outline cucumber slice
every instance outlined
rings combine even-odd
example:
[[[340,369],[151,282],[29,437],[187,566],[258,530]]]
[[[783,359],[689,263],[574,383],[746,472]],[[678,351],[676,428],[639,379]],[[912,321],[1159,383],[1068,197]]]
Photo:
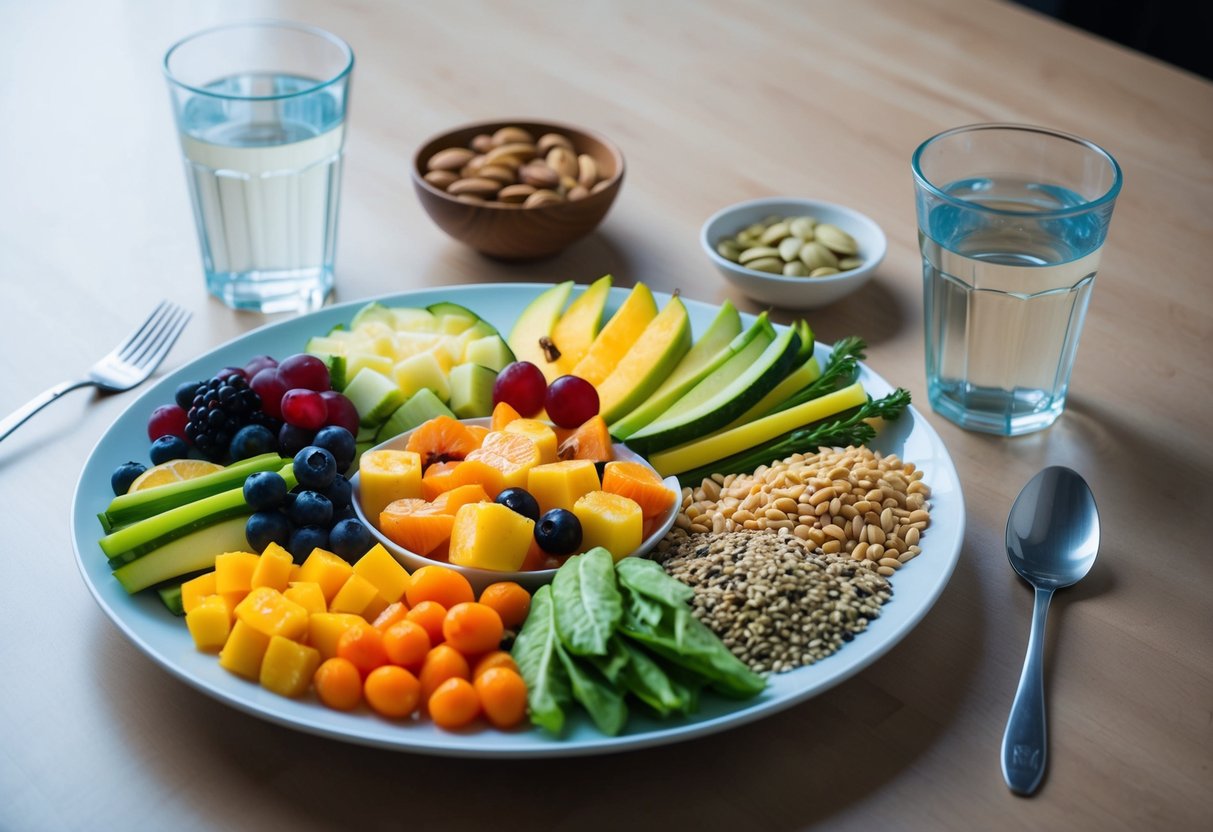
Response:
[[[248,514],[247,513],[201,528],[149,551],[145,555],[118,568],[113,574],[126,591],[131,594],[171,579],[213,567],[216,555],[230,551],[241,551],[249,549],[244,533]]]
[[[394,381],[383,374],[369,368],[362,368],[342,392],[354,405],[360,416],[360,424],[367,426],[375,426],[383,422],[404,401],[404,395]]]
[[[498,372],[515,360],[514,355],[500,335],[495,333],[469,342],[462,357],[463,361],[487,367]]]
[[[471,418],[489,416],[493,409],[493,387],[497,377],[497,372],[487,367],[470,363],[463,363],[452,368],[450,372],[450,384],[451,388],[450,409],[458,418]]]
[[[436,317],[456,317],[463,318],[469,321],[469,326],[481,320],[479,315],[468,308],[452,302],[437,302],[426,307],[427,311]]]
[[[236,487],[242,487],[246,478],[254,473],[277,470],[281,468],[285,460],[276,453],[267,453],[236,462],[219,471],[192,479],[135,492],[115,497],[104,511],[98,516],[104,531],[108,533],[122,526],[152,517],[166,511]]]
[[[816,357],[811,356],[794,370],[765,396],[722,430],[730,430],[770,414],[781,404],[786,401],[794,394],[815,381],[822,374]],[[797,358],[802,357],[799,352]]]
[[[395,320],[393,310],[377,302],[371,302],[357,311],[351,320],[350,329],[355,331],[365,324],[372,322],[379,322],[393,327]]]
[[[456,418],[454,413],[428,388],[421,388],[397,409],[379,429],[374,439],[374,443],[381,443],[414,429],[430,419],[440,415]]]
[[[790,373],[801,345],[797,332],[790,328],[782,331],[757,358],[749,358],[750,347],[737,354],[701,382],[657,420],[632,436],[627,444],[634,450],[645,455],[704,436],[726,425],[762,398]],[[757,337],[750,346],[761,343]]]
[[[182,592],[180,583],[174,583],[166,586],[158,587],[156,591],[165,607],[175,616],[183,616],[185,613],[183,606]]]

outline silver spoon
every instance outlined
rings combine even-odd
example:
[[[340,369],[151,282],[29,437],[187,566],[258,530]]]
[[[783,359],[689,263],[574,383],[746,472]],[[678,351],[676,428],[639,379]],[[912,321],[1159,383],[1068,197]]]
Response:
[[[1005,536],[1009,561],[1017,573],[1035,588],[1034,611],[1026,658],[1002,743],[1002,771],[1008,787],[1017,794],[1030,795],[1039,787],[1046,767],[1047,741],[1043,677],[1043,651],[1047,609],[1054,591],[1074,584],[1086,575],[1095,561],[1099,542],[1099,516],[1093,496],[1084,478],[1069,468],[1054,465],[1039,472],[1025,485],[1010,511]]]

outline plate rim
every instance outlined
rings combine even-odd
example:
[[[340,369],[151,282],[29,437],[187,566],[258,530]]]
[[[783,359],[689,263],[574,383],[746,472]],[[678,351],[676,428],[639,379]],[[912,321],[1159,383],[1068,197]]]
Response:
[[[362,708],[350,714],[330,713],[312,699],[292,700],[267,692],[255,683],[228,675],[211,655],[198,653],[189,642],[190,653],[208,658],[220,680],[240,682],[239,696],[211,679],[202,678],[152,644],[106,598],[86,567],[79,532],[82,518],[96,519],[81,503],[86,487],[85,475],[94,466],[117,428],[154,395],[189,377],[185,369],[272,330],[301,327],[303,321],[353,311],[371,302],[409,302],[410,298],[446,293],[474,295],[495,292],[542,291],[553,284],[536,282],[440,285],[389,293],[335,304],[303,315],[267,322],[198,354],[159,378],[131,403],[104,430],[85,459],[75,485],[68,515],[73,550],[80,575],[93,599],[126,638],[157,665],[196,690],[245,713],[285,727],[328,738],[391,750],[453,757],[511,759],[567,757],[614,753],[675,743],[738,727],[798,705],[854,676],[888,653],[920,623],[934,606],[953,575],[962,548],[965,526],[964,498],[954,461],[936,430],[912,405],[902,418],[912,429],[921,427],[936,454],[933,460],[954,487],[948,496],[952,517],[949,551],[930,552],[940,565],[925,590],[921,589],[910,613],[882,640],[849,642],[850,661],[827,676],[786,693],[772,695],[772,684],[757,699],[734,704],[718,715],[686,719],[639,733],[610,737],[595,733],[586,738],[553,737],[534,727],[508,732],[486,729],[468,732],[443,732],[412,735],[419,726],[384,720]],[[683,302],[699,308],[704,316],[714,315],[720,305],[680,296]],[[862,361],[861,374],[881,386],[892,386]],[[612,287],[609,303],[622,298],[631,287]],[[790,679],[822,665],[817,664],[779,675]],[[656,300],[668,303],[672,293],[653,291]],[[188,632],[180,622],[181,639],[188,641]],[[575,294],[585,290],[587,284],[574,284]],[[817,341],[816,350],[827,353],[829,348]],[[752,321],[756,316],[741,312],[743,321]],[[327,719],[309,719],[317,711]],[[836,658],[842,650],[822,661]],[[487,734],[493,742],[482,742]]]

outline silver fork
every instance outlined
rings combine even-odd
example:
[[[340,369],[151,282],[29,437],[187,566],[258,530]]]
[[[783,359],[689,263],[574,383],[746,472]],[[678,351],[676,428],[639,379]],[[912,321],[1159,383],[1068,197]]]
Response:
[[[181,306],[163,300],[136,331],[90,368],[85,379],[61,382],[42,393],[0,422],[0,441],[6,437],[36,413],[69,391],[88,386],[94,386],[106,393],[122,392],[133,388],[148,378],[164,359],[189,320],[191,314]]]

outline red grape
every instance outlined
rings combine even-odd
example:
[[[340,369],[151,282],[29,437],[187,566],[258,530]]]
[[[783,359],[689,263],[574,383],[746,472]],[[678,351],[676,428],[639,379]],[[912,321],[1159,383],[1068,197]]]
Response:
[[[523,417],[530,417],[538,414],[544,405],[544,398],[547,387],[546,380],[541,370],[534,364],[524,361],[516,361],[503,368],[497,377],[493,389],[493,401],[494,405],[504,401],[512,407]]]
[[[575,428],[599,413],[600,402],[598,394],[593,384],[577,376],[566,375],[555,379],[547,389],[544,405],[548,416],[555,425],[565,428]]]
[[[152,442],[163,436],[170,435],[186,439],[185,428],[188,422],[188,417],[186,411],[176,404],[159,406],[153,411],[148,420],[147,429],[149,438]]]
[[[272,356],[266,355],[258,355],[248,361],[243,368],[247,378],[251,380],[260,370],[267,368],[274,368],[278,366],[278,362]]]
[[[357,410],[351,401],[342,394],[336,391],[327,391],[320,394],[326,405],[327,411],[326,426],[341,426],[356,436],[358,432],[360,419]]]
[[[282,418],[289,424],[308,430],[315,430],[323,426],[327,417],[327,406],[320,394],[310,390],[298,388],[288,390],[282,398],[281,403]]]
[[[222,369],[216,373],[214,377],[220,379],[224,379],[233,376],[241,376],[247,381],[249,377],[248,373],[242,368],[233,366],[229,366]]]
[[[307,354],[295,354],[283,360],[278,366],[278,370],[289,390],[298,388],[320,392],[331,389],[330,375],[327,367],[323,361],[315,356]]]
[[[288,388],[277,369],[270,367],[266,367],[255,374],[249,383],[251,388],[260,396],[262,410],[268,415],[277,419],[282,418],[281,401]]]

